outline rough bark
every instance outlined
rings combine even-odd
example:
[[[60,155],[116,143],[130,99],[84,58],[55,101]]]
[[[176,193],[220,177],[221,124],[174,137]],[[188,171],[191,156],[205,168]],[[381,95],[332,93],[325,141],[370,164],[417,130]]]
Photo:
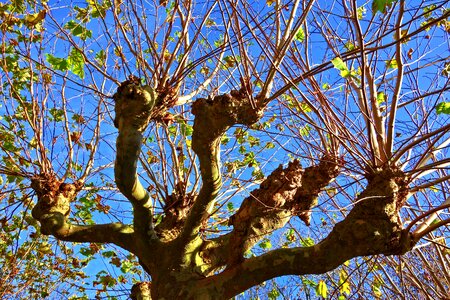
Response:
[[[199,159],[202,183],[199,194],[186,197],[174,194],[166,202],[166,215],[159,227],[153,228],[152,209],[149,195],[140,182],[136,172],[143,132],[151,120],[160,117],[166,105],[149,86],[142,87],[136,80],[129,80],[120,86],[114,97],[116,104],[116,116],[115,123],[119,130],[115,168],[115,177],[118,188],[132,204],[134,216],[133,225],[111,224],[88,226],[75,226],[67,222],[70,206],[81,187],[76,183],[62,183],[55,176],[45,175],[38,176],[32,180],[31,186],[36,192],[38,201],[33,210],[33,217],[40,221],[42,232],[66,241],[114,243],[138,255],[141,264],[152,277],[152,283],[135,285],[132,292],[133,299],[150,299],[149,290],[153,299],[226,299],[266,280],[279,276],[293,274],[319,274],[333,269],[353,257],[378,254],[401,254],[411,249],[413,242],[403,229],[398,213],[405,200],[408,189],[406,175],[391,165],[366,173],[367,187],[358,197],[353,208],[343,221],[335,225],[328,237],[311,247],[272,250],[262,256],[246,259],[243,254],[254,246],[256,242],[274,230],[283,227],[290,218],[298,215],[308,226],[312,207],[316,206],[319,194],[339,173],[339,159],[330,155],[323,156],[317,165],[303,168],[297,160],[275,170],[243,202],[237,213],[230,218],[229,223],[234,228],[230,233],[212,240],[203,240],[199,233],[204,222],[210,217],[216,196],[222,185],[220,170],[220,138],[229,127],[238,124],[251,125],[261,117],[263,108],[258,108],[244,90],[207,99],[197,99],[191,109],[195,117],[192,147]]]
[[[36,193],[38,201],[32,210],[32,216],[41,223],[41,233],[47,235],[52,235],[61,240],[75,242],[85,242],[114,243],[130,251],[134,251],[132,240],[133,238],[133,229],[129,226],[118,223],[82,226],[69,223],[67,219],[70,212],[70,204],[75,198],[79,191],[80,187],[78,183],[63,183],[51,174],[42,174],[31,179],[31,187]]]

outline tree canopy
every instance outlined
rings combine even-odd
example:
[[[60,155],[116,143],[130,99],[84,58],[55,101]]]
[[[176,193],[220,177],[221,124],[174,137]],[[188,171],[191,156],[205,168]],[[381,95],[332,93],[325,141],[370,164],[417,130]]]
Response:
[[[1,55],[0,106],[0,295],[1,299],[34,298],[90,299],[102,298],[165,299],[292,298],[423,298],[446,299],[450,285],[449,211],[450,79],[450,1],[353,0],[349,1],[241,1],[237,0],[137,1],[37,1],[13,0],[0,4]]]

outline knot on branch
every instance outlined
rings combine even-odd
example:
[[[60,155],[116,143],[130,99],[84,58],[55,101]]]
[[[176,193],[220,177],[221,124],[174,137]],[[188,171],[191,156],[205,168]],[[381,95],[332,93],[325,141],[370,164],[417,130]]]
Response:
[[[133,300],[151,300],[151,282],[140,282],[134,284],[131,289],[131,293],[130,298]]]
[[[175,192],[166,199],[164,207],[164,216],[160,224],[157,225],[155,229],[159,237],[164,241],[169,241],[175,239],[179,234],[190,210],[195,201],[196,195],[192,194],[181,194]]]
[[[32,216],[43,224],[45,220],[49,225],[54,226],[60,224],[63,220],[70,212],[70,204],[76,196],[80,189],[79,183],[62,183],[55,175],[41,174],[32,178],[31,183],[31,187],[36,193],[38,199],[37,203],[32,210]],[[49,219],[55,217],[54,221]],[[43,230],[44,235],[47,230]]]
[[[237,91],[232,91],[231,93],[217,96],[213,98],[200,98],[195,101],[192,106],[192,112],[195,116],[193,139],[193,146],[195,151],[196,142],[203,144],[206,142],[210,143],[221,135],[231,126],[238,124],[251,125],[259,120],[263,113],[263,109],[257,109],[253,107],[250,99]],[[201,147],[203,145],[197,145]]]
[[[292,202],[297,189],[302,185],[303,168],[298,160],[294,160],[288,164],[287,168],[280,166],[271,173],[261,184],[260,188],[256,189],[244,200],[239,209],[229,220],[229,224],[234,227],[229,245],[229,250],[228,265],[231,266],[239,262],[243,259],[243,254],[268,233],[285,225],[291,216],[291,212]]]
[[[131,127],[143,132],[148,125],[153,115],[152,113],[156,103],[157,103],[158,97],[157,93],[148,85],[142,86],[141,85],[136,77],[130,77],[130,79],[124,82],[118,87],[117,91],[114,95],[113,98],[115,102],[115,111],[116,115],[114,121],[115,128]]]
[[[314,206],[318,195],[327,184],[338,175],[339,171],[338,161],[327,156],[324,156],[318,165],[303,169],[298,160],[291,161],[285,169],[281,165],[271,173],[261,184],[259,188],[252,191],[250,196],[245,199],[236,214],[231,217],[228,223],[234,227],[229,245],[229,251],[232,252],[228,260],[228,265],[234,265],[243,259],[243,253],[250,248],[259,240],[270,232],[284,226],[292,216],[299,212],[304,212],[306,217],[310,216],[305,214]]]
[[[270,210],[284,210],[297,214],[308,226],[310,221],[311,210],[317,203],[317,198],[319,194],[339,173],[340,169],[338,159],[326,154],[320,161],[319,165],[308,167],[303,169],[298,159],[289,163],[285,169],[281,165],[276,169],[261,183],[260,188],[251,192],[251,196],[245,199],[239,211],[231,218],[230,223],[233,225],[235,216],[239,215],[239,223],[242,223],[241,217],[251,218],[257,215],[264,216]]]
[[[396,168],[388,167],[384,169],[372,171],[366,178],[368,182],[366,189],[360,194],[353,209],[345,219],[335,227],[336,231],[340,232],[341,240],[349,240],[353,247],[358,245],[355,249],[359,255],[384,254],[387,255],[404,253],[412,247],[411,240],[408,233],[403,229],[403,225],[398,214],[406,199],[408,186],[407,176],[401,171]]]
[[[338,158],[327,154],[322,157],[318,165],[313,166],[306,168],[303,175],[302,186],[297,191],[294,197],[295,199],[293,209],[304,223],[309,226],[313,207],[317,205],[317,198],[320,192],[334,180],[338,175],[340,171],[340,163]]]
[[[304,170],[298,160],[294,160],[285,168],[281,165],[276,169],[261,183],[260,188],[253,190],[247,198],[243,202],[236,214],[230,217],[229,224],[234,226],[236,228],[245,227],[258,216],[267,216],[267,213],[271,211],[279,211],[289,209],[287,203],[291,203],[298,188],[302,186],[302,178]]]
[[[297,189],[302,186],[303,179],[302,181],[304,171],[299,160],[290,161],[286,169],[281,165],[276,169],[261,183],[260,188],[251,192],[251,197],[255,199],[263,205],[272,208],[284,208],[287,202],[289,202],[294,196]]]

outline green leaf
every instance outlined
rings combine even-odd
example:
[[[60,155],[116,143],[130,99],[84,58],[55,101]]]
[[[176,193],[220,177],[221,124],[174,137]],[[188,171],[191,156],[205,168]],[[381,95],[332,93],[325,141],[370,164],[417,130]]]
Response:
[[[228,144],[228,143],[230,140],[230,138],[224,134],[221,138],[221,144],[224,145]]]
[[[449,77],[450,73],[450,63],[447,63],[444,67],[444,68],[441,73],[442,76]]]
[[[428,6],[423,9],[424,15],[424,17],[428,19],[429,18],[431,17],[432,12],[436,9],[436,5],[433,4],[433,5]]]
[[[344,46],[346,49],[350,51],[355,49],[356,48],[354,44],[353,43],[349,41],[350,42],[347,42]]]
[[[340,72],[340,76],[344,78],[346,78],[350,76],[351,74],[350,70],[348,68],[341,58],[337,57],[333,59],[332,58],[331,62],[335,68],[339,70]]]
[[[348,279],[348,275],[346,271],[345,270],[341,270],[339,274],[339,289],[341,294],[343,294],[350,295],[351,291],[350,288],[350,284]]]
[[[96,52],[95,58],[96,62],[101,66],[104,66],[105,65],[106,57],[105,51],[103,49],[101,50],[97,53]]]
[[[46,59],[49,64],[50,62],[51,67],[56,70],[65,71],[67,71],[69,67],[69,65],[67,59],[61,58],[56,57],[50,54],[46,54]]]
[[[131,261],[125,260],[126,261],[122,261],[122,264],[120,270],[124,273],[126,274],[127,273],[133,268],[133,263]]]
[[[366,9],[364,6],[360,6],[362,7],[358,7],[357,10],[357,17],[359,20],[363,19],[364,16],[367,10]]]
[[[382,293],[380,287],[377,285],[372,285],[372,289],[373,293],[376,297],[381,297],[382,295]]]
[[[300,102],[300,108],[303,113],[308,113],[312,111],[311,107],[305,102],[301,101],[303,102]]]
[[[76,49],[77,48],[72,48],[72,49],[68,58],[68,65],[70,70],[76,75],[80,78],[83,79],[85,75],[84,70],[84,64],[85,66],[84,58],[81,52]]]
[[[191,136],[193,132],[193,128],[192,126],[188,124],[187,124],[184,120],[180,122],[180,126],[181,134],[186,137],[189,136]]]
[[[50,108],[49,111],[54,121],[59,122],[63,120],[64,114],[64,110],[55,108]]]
[[[307,125],[304,126],[299,129],[299,131],[300,135],[304,137],[308,137],[310,135],[310,131],[312,130],[311,126]]]
[[[222,59],[225,61],[224,67],[223,65],[224,69],[232,68],[236,66],[237,59],[233,56],[227,56]]]
[[[206,28],[207,27],[210,27],[216,25],[216,22],[215,21],[211,19],[207,19],[205,23]]]
[[[390,59],[392,60],[385,61],[386,67],[389,68],[395,69],[399,67],[398,66],[396,59]]]
[[[108,258],[110,258],[116,256],[115,252],[113,251],[104,251],[103,253],[102,251],[102,256]]]
[[[373,0],[372,5],[372,12],[374,15],[379,11],[384,14],[385,13],[386,13],[387,8],[389,8],[391,7],[394,0]]]
[[[34,14],[30,14],[26,15],[24,20],[25,24],[28,28],[31,28],[39,24],[44,20],[46,15],[46,11],[44,10]]]
[[[214,42],[214,46],[217,48],[223,45],[224,41],[224,39],[223,35],[220,35],[218,39],[215,41]]]
[[[280,292],[274,287],[267,295],[269,300],[275,300],[280,296]]]
[[[105,287],[112,287],[116,285],[117,283],[116,279],[111,276],[112,275],[107,275],[105,276],[101,276],[100,279],[100,283]]]
[[[385,102],[385,96],[384,92],[378,92],[377,95],[377,103],[380,104]]]
[[[326,283],[322,280],[320,280],[316,288],[316,294],[319,296],[323,298],[327,298],[327,295],[328,291]]]
[[[234,206],[232,202],[228,202],[227,204],[227,208],[229,212],[233,212],[234,210]]]
[[[275,148],[275,144],[272,142],[268,142],[265,144],[265,148],[267,149],[271,149]]]
[[[82,247],[80,250],[80,253],[84,256],[88,257],[93,255],[94,254],[95,254],[94,250],[93,252],[92,249],[86,247]]]
[[[302,277],[302,283],[308,287],[316,287],[317,285],[318,284],[314,281],[313,280]]]
[[[78,23],[72,20],[71,19],[64,27],[65,29],[69,29],[73,35],[78,37],[82,39],[83,41],[87,39],[92,37],[92,31],[85,28],[85,27]]]
[[[270,240],[268,239],[264,239],[263,241],[259,243],[260,248],[264,249],[268,249],[272,248],[272,245]]]
[[[307,247],[315,246],[314,245],[315,243],[313,239],[309,237],[307,238],[305,238],[301,240],[301,242],[302,246]]]
[[[285,237],[288,242],[292,242],[296,240],[295,231],[293,228],[291,228],[287,230],[284,235],[285,235]]]
[[[106,15],[106,10],[110,8],[111,6],[111,1],[103,1],[102,3],[98,2],[95,0],[87,0],[89,7],[92,10],[91,15],[94,18],[100,18],[98,17],[104,18]]]
[[[450,102],[440,102],[436,107],[436,113],[439,114],[450,114]]]
[[[303,42],[305,39],[305,33],[303,29],[303,27],[300,27],[296,34],[295,39],[296,41]]]

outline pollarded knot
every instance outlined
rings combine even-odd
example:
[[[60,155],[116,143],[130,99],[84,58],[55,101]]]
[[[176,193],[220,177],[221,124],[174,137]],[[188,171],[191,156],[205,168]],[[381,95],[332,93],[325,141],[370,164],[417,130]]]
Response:
[[[42,174],[34,177],[31,181],[31,187],[36,192],[38,200],[32,211],[32,216],[39,221],[44,216],[51,213],[59,213],[64,216],[67,216],[70,212],[70,204],[76,196],[80,189],[79,183],[63,183],[54,175]]]
[[[338,158],[329,154],[325,154],[320,160],[319,164],[306,168],[303,176],[302,187],[298,189],[295,195],[295,204],[292,209],[297,212],[298,217],[309,227],[312,213],[312,208],[318,204],[318,197],[321,191],[327,186],[339,175],[340,169],[340,163]]]
[[[193,141],[195,143],[197,139],[200,144],[204,144],[213,141],[226,131],[229,127],[237,124],[241,124],[249,126],[258,121],[263,116],[263,109],[253,108],[250,99],[246,97],[235,97],[241,94],[232,93],[217,96],[213,98],[200,98],[195,101],[192,106],[192,113],[195,115]]]
[[[134,81],[130,81],[128,80],[121,84],[114,95],[113,98],[115,102],[115,111],[116,115],[114,121],[114,125],[119,129],[125,126],[130,126],[140,131],[144,131],[151,119],[153,110],[157,101],[158,97],[157,93],[148,85],[142,86]]]
[[[130,298],[133,300],[150,300],[151,298],[151,291],[150,293],[151,287],[151,282],[138,282],[140,283],[136,283],[132,286]]]

